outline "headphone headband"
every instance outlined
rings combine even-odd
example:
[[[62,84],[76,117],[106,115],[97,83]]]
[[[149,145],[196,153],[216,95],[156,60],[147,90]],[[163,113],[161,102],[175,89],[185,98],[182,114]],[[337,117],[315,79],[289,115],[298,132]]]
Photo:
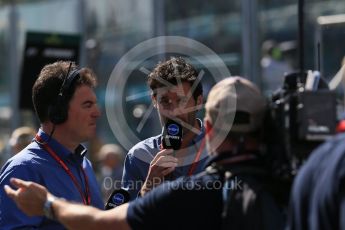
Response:
[[[64,96],[64,95],[71,87],[75,79],[76,79],[80,72],[80,69],[77,69],[70,72],[71,71],[69,71],[62,84],[59,92],[59,96]]]

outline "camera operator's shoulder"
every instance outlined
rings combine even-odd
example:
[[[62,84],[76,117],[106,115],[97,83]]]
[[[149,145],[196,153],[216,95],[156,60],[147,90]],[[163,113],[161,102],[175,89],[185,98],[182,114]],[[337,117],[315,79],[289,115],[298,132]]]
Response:
[[[325,152],[330,153],[335,151],[336,150],[345,148],[345,133],[340,133],[327,140],[317,148],[313,151],[314,153],[319,152]]]
[[[329,140],[332,141],[335,143],[340,142],[340,143],[344,143],[345,145],[345,133],[338,133],[340,134],[336,134],[334,137]]]
[[[326,141],[320,145],[315,149],[312,152],[308,158],[309,166],[313,163],[317,165],[321,165],[320,164],[333,156],[343,152],[345,152],[345,133],[341,133],[334,136]]]
[[[320,145],[317,149],[324,148],[332,148],[336,146],[343,145],[345,148],[345,133],[339,133],[330,138]]]

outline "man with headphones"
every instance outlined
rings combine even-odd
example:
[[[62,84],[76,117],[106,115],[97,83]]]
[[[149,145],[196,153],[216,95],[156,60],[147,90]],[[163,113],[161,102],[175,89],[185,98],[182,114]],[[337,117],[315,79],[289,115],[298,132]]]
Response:
[[[15,177],[36,182],[47,187],[56,196],[72,201],[81,203],[103,209],[103,203],[97,182],[89,160],[85,156],[87,149],[79,143],[87,141],[96,134],[96,121],[100,114],[94,90],[96,83],[96,78],[92,70],[85,68],[79,69],[74,63],[59,61],[52,64],[46,65],[41,71],[32,89],[32,98],[36,114],[41,124],[40,128],[31,144],[15,156],[8,160],[0,172],[0,184],[4,185],[9,183],[10,178]],[[65,229],[62,225],[43,216],[35,217],[29,217],[19,210],[13,201],[6,196],[3,189],[0,189],[0,229],[37,229]],[[46,209],[50,209],[48,202]]]

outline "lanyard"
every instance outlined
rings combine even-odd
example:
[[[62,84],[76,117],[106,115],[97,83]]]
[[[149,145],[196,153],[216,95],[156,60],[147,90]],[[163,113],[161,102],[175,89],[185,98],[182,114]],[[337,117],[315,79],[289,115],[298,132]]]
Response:
[[[82,187],[78,182],[76,178],[73,174],[72,172],[61,158],[52,150],[50,146],[46,143],[43,144],[43,141],[41,137],[37,134],[35,137],[36,141],[42,146],[44,150],[48,152],[57,162],[65,171],[69,176],[72,180],[74,184],[78,190],[83,200],[83,203],[86,205],[90,205],[91,199],[90,193],[89,191],[88,178],[83,168],[78,164],[80,168],[83,175],[85,181],[86,193],[84,193]]]
[[[202,152],[204,148],[205,142],[205,136],[201,142],[200,146],[198,150],[194,160],[189,170],[188,175],[189,176],[191,176],[195,170],[199,162],[200,157]]]
[[[199,162],[199,160],[205,145],[205,137],[204,137],[201,142],[199,149],[198,149],[195,147],[196,148],[197,152],[197,153],[190,168],[189,169],[188,174],[186,175],[190,176],[194,174],[193,173],[195,170]],[[196,145],[195,144],[193,140],[194,146]],[[160,146],[161,148],[162,150],[162,145]]]

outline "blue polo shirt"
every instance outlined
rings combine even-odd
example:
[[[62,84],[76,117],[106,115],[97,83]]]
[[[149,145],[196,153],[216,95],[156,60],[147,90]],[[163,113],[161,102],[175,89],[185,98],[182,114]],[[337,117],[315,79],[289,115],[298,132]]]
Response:
[[[9,179],[14,177],[29,181],[32,181],[45,186],[54,195],[74,202],[83,203],[82,197],[76,186],[73,182],[71,178],[56,160],[38,144],[33,142],[22,151],[8,160],[1,170],[0,179],[0,230],[21,228],[30,229],[66,229],[59,223],[48,219],[42,216],[34,217],[27,216],[17,208],[16,204],[5,193],[3,186],[10,184]],[[81,166],[85,172],[88,181],[91,200],[91,205],[98,208],[103,209],[104,207],[99,188],[90,162],[85,156],[87,149],[80,144],[74,153],[71,152],[52,138],[48,143],[51,149],[55,152],[57,156],[61,158],[69,168],[85,193],[85,179],[80,167]],[[44,141],[48,141],[48,135],[41,130],[37,133]]]
[[[142,141],[137,144],[131,149],[129,151],[126,156],[124,166],[121,187],[129,192],[130,196],[130,200],[136,199],[140,190],[146,179],[150,165],[150,163],[152,160],[160,150],[161,140],[162,135],[161,134]],[[203,141],[205,134],[205,130],[200,119],[197,119],[200,125],[201,129],[200,134],[195,137],[192,141],[187,149],[187,153],[185,158],[183,159],[185,163],[184,165],[176,167],[174,171],[165,178],[167,180],[171,180],[176,179],[182,176],[187,176],[191,168],[197,153],[201,148],[201,142]],[[193,173],[196,174],[203,171],[205,165],[208,158],[208,154],[205,146],[202,150],[200,158]]]

